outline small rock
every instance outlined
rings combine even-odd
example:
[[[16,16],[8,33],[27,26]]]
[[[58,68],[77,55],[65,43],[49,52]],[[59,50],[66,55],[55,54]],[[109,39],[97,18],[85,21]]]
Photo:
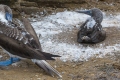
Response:
[[[113,66],[115,69],[119,69],[120,71],[120,63],[114,63]]]

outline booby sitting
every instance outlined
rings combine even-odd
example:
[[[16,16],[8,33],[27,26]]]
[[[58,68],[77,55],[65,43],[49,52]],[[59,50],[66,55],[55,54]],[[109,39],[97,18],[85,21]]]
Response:
[[[77,38],[77,42],[82,43],[97,43],[102,41],[105,40],[106,36],[106,32],[102,29],[102,27],[101,23],[103,19],[103,15],[100,9],[94,8],[90,10],[81,11],[77,11],[75,12],[82,13],[86,14],[90,16],[92,16],[86,20],[85,23],[82,24],[79,31],[78,30]]]
[[[9,22],[9,20],[11,21],[9,18],[5,17],[6,20],[8,20],[8,23],[3,23],[5,22],[0,21],[0,47],[1,45],[3,49],[4,48],[7,52],[8,51],[10,56],[13,56],[9,59],[11,60],[3,61],[1,65],[3,64],[4,66],[4,63],[9,65],[13,63],[11,62],[15,62],[19,60],[19,58],[24,58],[31,59],[33,63],[34,62],[37,65],[42,68],[48,73],[52,76],[54,76],[54,74],[58,76],[58,77],[62,77],[58,71],[54,69],[51,65],[50,65],[44,60],[53,60],[55,59],[51,57],[61,57],[57,55],[53,55],[49,53],[47,53],[42,51],[40,43],[38,38],[33,28],[28,19],[27,19],[23,17],[22,18],[22,26],[17,25],[16,23],[12,21],[12,22]],[[6,15],[6,16],[10,14],[11,15],[11,14],[8,10],[8,13],[4,15]],[[4,11],[7,11],[6,8],[2,7],[6,10]],[[20,57],[18,58],[15,57]],[[5,6],[4,4],[3,6]]]

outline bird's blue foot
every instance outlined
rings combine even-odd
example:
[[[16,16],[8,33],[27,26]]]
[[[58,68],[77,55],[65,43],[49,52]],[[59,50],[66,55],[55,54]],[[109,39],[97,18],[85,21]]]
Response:
[[[20,59],[18,58],[11,58],[13,59],[13,63],[20,61]]]
[[[9,60],[1,61],[0,62],[0,66],[7,66],[12,64],[13,63],[20,61],[20,59],[19,58],[15,58],[11,57]]]

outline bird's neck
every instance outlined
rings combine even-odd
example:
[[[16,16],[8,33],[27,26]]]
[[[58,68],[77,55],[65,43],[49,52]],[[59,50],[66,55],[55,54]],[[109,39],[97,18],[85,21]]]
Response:
[[[0,21],[5,23],[9,22],[5,19],[5,14],[2,12],[0,12]]]
[[[92,29],[96,23],[96,21],[91,17],[87,19],[87,24],[86,22],[87,29]]]

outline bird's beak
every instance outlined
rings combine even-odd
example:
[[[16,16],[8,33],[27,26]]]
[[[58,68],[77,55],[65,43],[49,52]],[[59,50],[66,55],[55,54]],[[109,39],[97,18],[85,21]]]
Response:
[[[6,16],[6,20],[11,21],[12,21],[12,14],[11,14],[7,12],[6,11],[5,18]]]
[[[75,12],[82,13],[92,16],[90,15],[92,15],[91,10],[87,10],[83,11],[77,11]]]

